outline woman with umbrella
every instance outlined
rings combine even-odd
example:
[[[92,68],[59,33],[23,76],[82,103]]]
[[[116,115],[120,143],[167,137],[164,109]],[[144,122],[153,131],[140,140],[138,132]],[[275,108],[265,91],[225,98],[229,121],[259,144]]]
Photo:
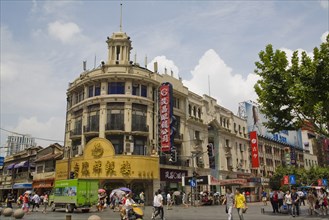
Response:
[[[103,211],[106,206],[106,197],[107,199],[106,191],[103,189],[99,189],[98,192],[98,202],[97,207],[98,211]]]
[[[29,198],[30,191],[26,191],[23,197],[23,203],[22,208],[24,212],[29,213],[29,209],[30,197]]]

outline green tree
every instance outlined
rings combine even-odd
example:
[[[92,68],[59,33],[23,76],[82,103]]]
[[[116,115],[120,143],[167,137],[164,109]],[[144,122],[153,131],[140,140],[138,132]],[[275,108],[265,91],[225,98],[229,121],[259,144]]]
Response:
[[[256,67],[255,71],[260,77],[254,88],[257,94],[261,112],[267,116],[268,120],[265,126],[274,132],[278,132],[282,130],[297,130],[302,127],[307,127],[322,135],[329,136],[329,125],[329,34],[325,42],[321,44],[319,48],[315,47],[313,51],[313,58],[309,57],[306,52],[302,52],[300,58],[297,50],[294,52],[289,63],[288,59],[284,51],[278,50],[274,51],[272,45],[267,45],[264,51],[260,51],[259,56],[260,60],[255,63]]]

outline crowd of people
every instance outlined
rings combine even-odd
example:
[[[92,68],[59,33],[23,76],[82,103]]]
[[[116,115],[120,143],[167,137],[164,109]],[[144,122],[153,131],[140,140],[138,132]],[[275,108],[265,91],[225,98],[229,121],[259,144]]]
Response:
[[[313,189],[315,188],[306,189],[302,190],[302,189],[297,190],[296,188],[293,188],[284,192],[281,190],[272,190],[269,195],[269,200],[271,204],[274,213],[278,213],[289,214],[294,217],[300,215],[300,205],[308,206],[308,211],[309,215],[328,215],[328,208],[329,210],[328,204],[329,196],[327,191],[323,188]],[[262,196],[263,205],[267,205],[268,198],[267,197],[267,193],[263,191]]]
[[[24,212],[28,214],[28,213],[36,211],[37,213],[41,208],[43,213],[46,213],[48,205],[48,194],[46,193],[40,195],[37,193],[33,193],[28,191],[21,195],[15,200],[12,194],[10,193],[9,192],[5,201],[6,202],[6,206],[10,208],[13,208],[12,204],[16,202],[18,206],[22,208]]]

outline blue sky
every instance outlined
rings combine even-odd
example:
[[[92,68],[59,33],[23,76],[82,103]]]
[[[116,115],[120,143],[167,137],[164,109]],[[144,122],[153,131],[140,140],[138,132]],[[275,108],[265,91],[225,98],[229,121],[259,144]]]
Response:
[[[135,1],[123,1],[123,30],[131,37],[133,45],[132,56],[137,55],[137,60],[142,66],[147,55],[149,68],[156,59],[161,69],[173,70],[175,77],[182,77],[184,83],[191,90],[201,95],[208,94],[208,77],[210,80],[210,94],[217,99],[219,104],[237,113],[238,102],[257,99],[252,87],[257,78],[253,73],[259,52],[270,42],[277,49],[284,49],[289,56],[294,50],[306,50],[311,56],[313,47],[320,45],[329,29],[328,1],[210,1]],[[120,16],[120,1],[1,1],[1,128],[38,137],[59,140],[63,140],[64,135],[66,91],[68,84],[82,73],[82,61],[87,59],[87,69],[93,69],[95,56],[98,64],[107,57],[106,37],[119,30]],[[7,132],[1,131],[0,147],[5,146]],[[53,143],[37,140],[38,144],[45,146]]]

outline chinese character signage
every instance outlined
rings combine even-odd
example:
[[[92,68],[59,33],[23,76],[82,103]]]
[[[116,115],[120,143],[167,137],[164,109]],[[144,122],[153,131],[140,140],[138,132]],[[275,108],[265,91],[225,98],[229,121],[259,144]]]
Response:
[[[172,95],[172,88],[171,84],[167,83],[163,83],[160,87],[159,96],[159,108],[160,120],[159,124],[160,128],[160,141],[161,151],[164,152],[170,151],[172,141],[170,135],[171,133],[170,128],[170,124],[172,113],[171,99]]]
[[[291,148],[290,155],[290,161],[291,165],[296,165],[296,153],[294,148]]]
[[[187,170],[181,170],[171,169],[167,169],[161,168],[160,171],[160,179],[161,181],[172,182],[180,182],[182,181],[182,177],[187,177],[188,173]]]
[[[252,131],[251,133],[250,131],[250,138],[251,148],[252,162],[251,160],[252,164],[252,168],[258,168],[259,166],[259,161],[258,150],[258,146],[257,133],[256,131]]]

